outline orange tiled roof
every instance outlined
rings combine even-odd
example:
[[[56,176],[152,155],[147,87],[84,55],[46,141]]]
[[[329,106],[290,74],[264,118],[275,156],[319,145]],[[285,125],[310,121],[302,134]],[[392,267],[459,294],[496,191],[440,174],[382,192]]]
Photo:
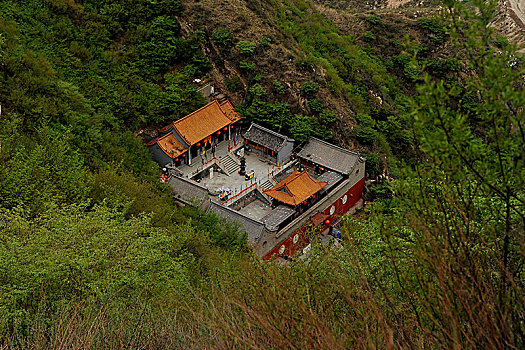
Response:
[[[238,112],[236,112],[233,106],[229,100],[225,100],[224,102],[220,103],[220,107],[226,115],[232,122],[232,123],[236,122],[241,119],[241,117]]]
[[[170,133],[157,139],[156,142],[159,146],[167,155],[173,159],[179,156],[188,150],[181,144],[180,144],[172,133]]]
[[[159,129],[157,130],[162,133],[167,131],[171,129],[173,126],[173,122],[168,125]]]
[[[173,126],[178,134],[190,145],[195,144],[232,123],[220,107],[219,103],[215,99],[214,101],[177,121],[173,122]]]
[[[172,128],[190,145],[196,144],[212,134],[241,119],[240,115],[235,111],[228,99],[220,104],[216,99],[214,101],[184,117],[160,129],[159,132],[167,132]]]
[[[302,172],[295,170],[292,174],[273,187],[263,192],[276,200],[284,203],[295,206],[306,200],[327,185],[327,182],[319,181],[310,177],[306,170]]]

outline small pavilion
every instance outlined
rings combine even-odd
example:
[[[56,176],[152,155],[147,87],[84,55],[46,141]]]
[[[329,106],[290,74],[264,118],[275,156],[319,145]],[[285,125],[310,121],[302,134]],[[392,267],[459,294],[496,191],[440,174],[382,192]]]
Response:
[[[315,195],[324,187],[328,184],[328,182],[315,180],[310,176],[306,170],[302,171],[302,172],[295,170],[292,174],[268,190],[264,191],[265,194],[277,201],[293,207],[306,204],[310,198],[315,199]]]

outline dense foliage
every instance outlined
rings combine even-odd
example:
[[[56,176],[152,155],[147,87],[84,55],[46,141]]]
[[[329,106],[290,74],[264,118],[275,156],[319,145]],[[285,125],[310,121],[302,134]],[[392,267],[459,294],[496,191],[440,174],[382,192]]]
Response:
[[[227,251],[232,255],[245,248],[245,241],[234,228],[217,225],[218,219],[191,208],[178,209],[172,200],[169,189],[157,182],[158,172],[146,149],[132,133],[140,127],[179,118],[205,103],[190,82],[209,68],[209,64],[196,43],[182,38],[176,15],[182,6],[179,1],[37,1],[5,1],[0,3],[0,102],[2,109],[0,128],[0,206],[1,264],[0,337],[20,345],[36,324],[36,315],[44,311],[47,324],[64,306],[79,302],[95,305],[109,304],[113,309],[124,308],[138,301],[172,298],[184,295],[192,285],[199,285],[215,269],[221,267],[220,256]]]
[[[445,2],[443,17],[421,18],[413,24],[426,34],[423,41],[382,41],[390,24],[385,15],[364,14],[365,30],[362,38],[343,34],[307,1],[265,1],[281,31],[296,43],[304,55],[294,63],[299,71],[324,70],[325,78],[304,79],[298,87],[298,97],[304,101],[304,109],[295,112],[287,102],[288,87],[280,80],[265,81],[255,58],[274,44],[268,39],[238,41],[226,26],[190,33],[191,40],[183,38],[178,18],[182,4],[176,0],[96,1],[33,0],[0,2],[0,279],[0,344],[23,348],[411,348],[522,348],[525,344],[524,296],[525,96],[523,92],[524,60],[513,45],[497,36],[491,24],[497,6],[495,1]],[[290,134],[301,143],[311,135],[330,140],[342,125],[338,115],[325,103],[327,92],[344,97],[356,122],[351,139],[369,150],[366,175],[379,179],[366,195],[372,201],[361,214],[342,218],[343,241],[324,246],[315,244],[305,260],[294,260],[283,266],[254,259],[246,246],[246,238],[218,218],[191,207],[177,208],[167,187],[157,182],[158,171],[134,131],[184,115],[205,103],[190,82],[212,68],[201,49],[209,40],[222,54],[235,53],[242,76],[227,81],[227,89],[241,93],[246,80],[245,102],[238,108],[246,118]],[[430,49],[446,45],[453,48],[456,57],[432,57]],[[386,170],[393,179],[380,175]]]

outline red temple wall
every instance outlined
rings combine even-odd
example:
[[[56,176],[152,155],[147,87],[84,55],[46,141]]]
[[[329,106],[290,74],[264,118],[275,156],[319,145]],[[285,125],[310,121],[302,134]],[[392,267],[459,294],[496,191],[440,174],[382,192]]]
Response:
[[[365,178],[363,177],[343,195],[336,200],[321,212],[331,216],[328,219],[330,224],[322,223],[317,227],[321,227],[321,232],[325,230],[341,216],[347,213],[362,197],[362,193],[365,183]],[[307,228],[312,225],[308,222],[296,231],[280,244],[273,249],[262,258],[266,260],[282,255],[286,255],[291,256],[308,245],[309,243],[308,235],[306,234]]]

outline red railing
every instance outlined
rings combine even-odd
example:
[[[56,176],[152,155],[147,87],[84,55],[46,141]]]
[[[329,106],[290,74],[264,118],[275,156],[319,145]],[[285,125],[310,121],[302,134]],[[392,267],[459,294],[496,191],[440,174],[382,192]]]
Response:
[[[221,205],[223,205],[236,198],[243,193],[244,193],[248,190],[252,188],[252,187],[257,185],[257,181],[255,179],[255,181],[250,184],[250,185],[243,189],[238,193],[233,196],[222,202],[221,201]]]
[[[243,140],[239,140],[239,141],[231,146],[230,147],[230,143],[228,140],[228,151],[232,151],[230,150],[236,147],[241,143],[243,142]]]

